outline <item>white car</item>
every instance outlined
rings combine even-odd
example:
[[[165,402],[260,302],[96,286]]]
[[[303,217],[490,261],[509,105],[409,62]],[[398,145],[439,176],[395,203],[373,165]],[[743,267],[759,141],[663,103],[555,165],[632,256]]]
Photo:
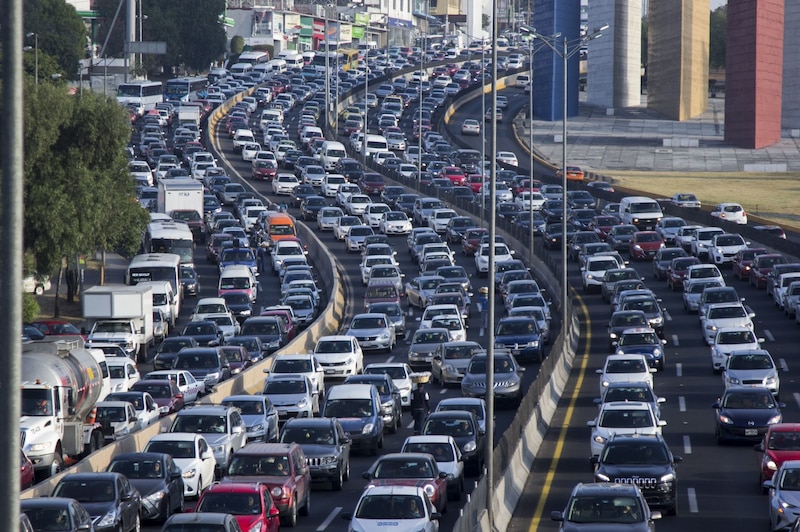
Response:
[[[719,330],[734,327],[740,328],[741,327],[753,330],[754,326],[752,321],[753,313],[748,311],[742,303],[716,303],[708,306],[705,313],[701,318],[701,324],[705,341],[709,346],[713,343]]]
[[[586,423],[592,430],[590,442],[590,448],[591,456],[599,456],[608,438],[614,434],[624,434],[661,435],[662,427],[666,425],[666,421],[658,419],[650,403],[638,402],[618,402],[601,403],[596,419]]]
[[[431,328],[445,328],[448,332],[450,342],[465,342],[467,339],[467,333],[464,321],[459,313],[453,314],[444,314],[434,317],[431,321]]]
[[[302,257],[307,255],[307,253],[300,242],[292,240],[285,240],[276,242],[271,253],[272,265],[274,271],[277,272],[281,270],[281,265],[284,259],[290,257]]]
[[[709,256],[710,248],[714,236],[723,234],[726,232],[722,229],[717,227],[703,227],[696,230],[694,234],[694,238],[690,244],[691,250],[691,254],[701,259],[704,259]]]
[[[229,313],[225,299],[220,297],[201,298],[196,304],[194,309],[188,321],[204,321],[211,315],[222,313]]]
[[[688,267],[684,282],[691,282],[696,280],[711,281],[715,281],[720,283],[720,286],[726,286],[726,284],[722,274],[717,266],[708,264],[696,264]]]
[[[360,267],[363,286],[367,286],[370,278],[371,271],[374,266],[387,265],[395,266],[396,264],[394,257],[387,255],[368,255],[363,258]]]
[[[763,338],[758,338],[753,330],[747,327],[730,327],[718,329],[711,346],[711,354],[712,368],[715,373],[719,373],[725,366],[728,356],[734,351],[759,349],[764,340]]]
[[[326,388],[324,377],[324,368],[313,354],[309,353],[307,354],[280,354],[274,355],[273,363],[270,369],[265,369],[263,372],[273,374],[298,374],[305,375],[309,379],[320,398],[324,397]]]
[[[329,198],[337,197],[336,196],[340,185],[347,183],[345,175],[339,174],[328,174],[323,180],[321,187],[322,196]]]
[[[362,221],[359,217],[346,215],[348,216],[342,216],[337,219],[333,226],[333,231],[335,238],[339,241],[344,241],[351,227],[357,225],[361,225]]]
[[[691,208],[695,208],[699,209],[702,205],[701,201],[694,194],[690,193],[675,193],[670,199],[672,204],[680,207]]]
[[[300,184],[296,176],[292,174],[280,173],[272,180],[272,190],[275,195],[291,195],[296,187]]]
[[[332,231],[336,224],[336,221],[344,214],[340,207],[323,207],[317,214],[317,228],[321,231]]]
[[[272,374],[268,376],[264,383],[262,394],[268,396],[277,410],[280,423],[295,417],[306,418],[311,418],[319,415],[320,409],[320,398],[314,386],[305,374]]]
[[[350,194],[346,200],[344,207],[345,211],[350,215],[355,216],[362,216],[364,213],[368,204],[373,203],[369,195],[358,193],[356,194]]]
[[[474,257],[476,271],[480,276],[485,277],[488,275],[488,263],[490,247],[489,246],[489,242],[481,245],[480,249],[475,254],[475,259]],[[502,243],[495,243],[495,263],[511,260],[513,260],[514,251],[509,249],[507,245]]]
[[[725,202],[717,204],[714,209],[710,212],[711,216],[719,218],[726,221],[744,225],[746,225],[748,220],[746,212],[740,204],[736,203]]]
[[[677,217],[664,217],[656,223],[655,230],[662,238],[667,245],[672,245],[672,243],[676,241],[676,236],[681,228],[687,226],[686,222],[683,218]]]
[[[158,422],[160,415],[160,411],[159,407],[153,398],[148,392],[136,391],[130,391],[126,392],[119,392],[107,395],[106,400],[117,400],[126,401],[132,404],[136,413],[138,424],[136,430],[142,429]]]
[[[434,457],[439,471],[447,474],[447,494],[453,499],[460,500],[464,489],[464,461],[460,450],[452,435],[416,435],[407,437],[403,444],[400,453],[425,453],[430,454]]]
[[[418,532],[438,532],[440,515],[422,487],[416,486],[375,486],[364,489],[355,507],[355,512],[342,512],[341,517],[350,521],[348,530],[363,532],[380,532],[388,529]]]
[[[241,157],[243,161],[252,161],[256,159],[256,155],[262,150],[261,145],[257,143],[246,143],[242,145]]]
[[[230,339],[239,334],[240,328],[239,322],[229,313],[221,313],[219,314],[211,314],[206,317],[206,320],[215,322],[223,334],[223,338],[226,343]]]
[[[205,393],[205,383],[196,379],[188,370],[159,370],[150,372],[145,375],[146,380],[172,380],[183,394],[184,402],[187,405],[194,403],[199,397]]]
[[[768,351],[762,349],[754,350],[733,351],[729,355],[724,368],[723,377],[725,388],[734,387],[764,387],[770,390],[775,397],[779,397],[780,383],[779,371]]]
[[[382,215],[378,228],[379,232],[386,235],[408,235],[412,229],[412,224],[406,213],[401,211],[389,211]]]
[[[531,210],[531,208],[535,211],[540,211],[546,200],[542,194],[538,192],[523,191],[513,200],[522,207],[523,211],[527,212]]]
[[[392,210],[386,203],[370,203],[365,206],[364,212],[361,216],[364,224],[377,229],[380,225],[381,220],[384,214]]]
[[[107,423],[113,431],[105,434],[105,439],[107,443],[124,437],[130,434],[138,428],[138,418],[132,404],[125,401],[103,401],[96,403],[96,414],[98,422]]]
[[[720,235],[715,235],[712,240],[709,250],[709,258],[711,262],[717,265],[731,263],[738,252],[750,244],[741,235],[733,233],[727,233]]]
[[[498,151],[496,155],[496,161],[499,163],[515,166],[520,165],[517,156],[513,152],[507,151]]]
[[[166,453],[172,456],[175,463],[181,470],[184,484],[184,497],[198,497],[200,493],[214,482],[214,476],[217,463],[210,445],[202,435],[187,433],[162,433],[152,437],[144,448],[144,452]]]
[[[599,254],[586,257],[585,264],[581,268],[582,281],[584,293],[593,290],[600,291],[602,287],[604,278],[606,271],[619,268],[623,268],[624,264],[614,255]]]
[[[341,335],[325,336],[318,340],[314,349],[314,355],[322,367],[326,376],[333,378],[342,378],[361,373],[364,367],[362,350],[356,338],[352,336]]]
[[[336,201],[337,205],[346,210],[345,206],[348,198],[353,194],[360,194],[361,190],[359,186],[353,183],[344,183],[339,185],[337,189],[336,196]]]
[[[408,364],[395,362],[391,363],[372,363],[363,368],[363,374],[387,374],[391,378],[393,383],[398,389],[400,394],[401,404],[404,407],[410,407],[413,384],[411,378],[412,370]]]
[[[698,225],[686,225],[677,229],[675,236],[675,243],[676,247],[681,247],[690,253],[691,249],[691,245],[695,237],[696,231],[703,227]]]
[[[600,377],[599,384],[599,391],[601,396],[603,396],[606,388],[613,382],[646,382],[653,388],[653,374],[658,370],[650,367],[645,356],[641,354],[626,354],[618,355],[607,355],[603,368],[595,370]]]
[[[436,209],[432,211],[428,218],[428,226],[432,228],[436,232],[440,234],[445,233],[450,219],[451,219],[459,215],[455,210],[447,208],[443,208],[441,209]]]
[[[106,357],[106,361],[108,368],[111,381],[111,392],[127,392],[133,384],[140,380],[140,374],[134,362],[128,357]]]

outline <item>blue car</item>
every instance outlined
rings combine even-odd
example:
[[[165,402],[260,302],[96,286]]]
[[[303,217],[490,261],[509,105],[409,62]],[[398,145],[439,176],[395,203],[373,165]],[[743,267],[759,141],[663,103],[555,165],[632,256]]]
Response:
[[[258,263],[257,258],[252,249],[244,247],[232,247],[223,249],[219,259],[219,271],[222,272],[227,266],[236,265],[244,265],[249,267],[254,276],[258,276]]]
[[[507,317],[501,319],[496,326],[495,339],[495,347],[509,350],[516,359],[529,359],[541,362],[544,358],[540,331],[536,320],[529,317]]]
[[[619,334],[619,339],[615,342],[616,350],[616,354],[643,354],[647,360],[650,367],[656,368],[660,371],[664,370],[665,360],[663,347],[667,341],[660,339],[654,329],[649,327],[637,327],[624,330]]]

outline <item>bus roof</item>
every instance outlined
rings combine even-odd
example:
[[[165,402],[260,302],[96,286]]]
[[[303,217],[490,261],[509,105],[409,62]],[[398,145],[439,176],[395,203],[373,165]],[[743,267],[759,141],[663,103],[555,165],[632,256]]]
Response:
[[[192,233],[187,224],[171,221],[158,221],[149,223],[147,230],[151,239],[157,239],[161,238],[172,239],[192,239],[193,237]]]
[[[158,265],[179,266],[180,262],[180,256],[176,254],[164,253],[146,253],[137,255],[132,259],[129,265],[129,269],[133,267],[141,267],[149,265]]]

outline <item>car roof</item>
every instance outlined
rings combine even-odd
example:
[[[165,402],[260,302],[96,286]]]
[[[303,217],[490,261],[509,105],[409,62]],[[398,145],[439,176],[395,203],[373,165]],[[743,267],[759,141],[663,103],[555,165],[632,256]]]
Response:
[[[223,412],[227,413],[229,411],[234,407],[223,405],[210,405],[205,404],[201,405],[190,405],[177,413],[178,416],[185,415],[205,415],[212,414],[217,415]]]

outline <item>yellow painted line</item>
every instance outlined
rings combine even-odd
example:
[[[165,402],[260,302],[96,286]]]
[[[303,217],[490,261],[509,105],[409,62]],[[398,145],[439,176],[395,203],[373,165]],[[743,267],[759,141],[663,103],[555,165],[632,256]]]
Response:
[[[528,532],[536,532],[540,525],[550,491],[562,454],[565,442],[567,429],[570,425],[580,391],[582,387],[588,365],[591,340],[591,322],[588,310],[580,295],[574,294],[573,301],[577,302],[585,319],[586,334],[584,336],[584,347],[582,353],[582,360],[578,376],[569,401],[564,420],[559,433],[553,457],[540,492],[538,502]]]

